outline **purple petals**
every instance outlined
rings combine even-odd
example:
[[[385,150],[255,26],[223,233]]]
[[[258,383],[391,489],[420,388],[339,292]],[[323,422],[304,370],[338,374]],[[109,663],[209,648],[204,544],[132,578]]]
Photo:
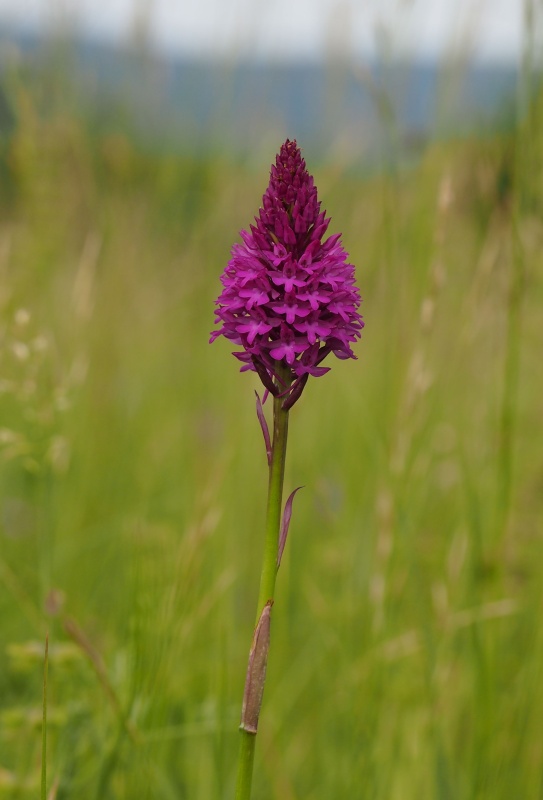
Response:
[[[281,337],[278,341],[273,343],[270,350],[270,355],[277,360],[284,360],[290,365],[292,365],[298,354],[303,352],[306,348],[305,341],[300,337],[296,337],[290,327],[282,323],[281,328]]]
[[[321,244],[319,240],[313,240],[305,249],[299,260],[298,264],[302,269],[311,274],[313,272],[312,265],[313,259],[320,249],[321,248]]]
[[[273,265],[277,267],[290,256],[285,246],[281,244],[275,244],[273,248],[273,254],[270,255],[270,260]]]
[[[257,316],[248,316],[242,317],[241,325],[238,321],[235,327],[236,331],[240,334],[247,334],[247,341],[249,345],[252,345],[257,335],[266,334],[272,329],[272,325],[266,319],[265,315],[262,313]]]
[[[290,342],[281,342],[270,350],[270,352],[274,359],[279,360],[285,360],[289,365],[293,365],[297,355],[305,350],[305,343],[301,341],[296,342],[294,339]]]
[[[318,311],[321,305],[325,305],[329,303],[331,299],[330,293],[322,290],[322,288],[318,286],[311,287],[309,291],[306,290],[298,293],[297,298],[304,302],[308,302],[313,311]]]
[[[295,263],[290,259],[283,267],[282,272],[276,271],[270,272],[269,276],[274,284],[283,287],[285,292],[290,293],[296,290],[296,287],[305,287],[307,279],[298,271]]]
[[[263,434],[265,444],[268,467],[271,463],[272,448],[269,430],[263,409],[262,403],[257,392],[255,390],[256,400],[256,407],[257,415]]]
[[[321,367],[313,365],[306,365],[299,363],[296,368],[297,375],[302,376],[306,376],[311,375],[315,377],[319,377],[325,374],[330,371],[330,367]]]
[[[306,317],[311,311],[311,309],[304,305],[302,302],[298,303],[298,298],[294,292],[288,292],[284,297],[283,302],[275,302],[270,304],[274,311],[281,316],[285,316],[286,322],[290,324],[294,323],[297,317]]]
[[[296,395],[291,403],[287,397],[282,405],[291,407],[303,389],[308,375],[319,377],[329,370],[317,365],[331,352],[339,358],[356,358],[349,345],[360,337],[363,322],[359,312],[360,296],[355,283],[353,266],[347,263],[347,254],[341,243],[341,234],[335,234],[322,241],[330,222],[321,208],[313,178],[309,174],[296,142],[287,140],[282,146],[270,173],[270,181],[254,224],[240,233],[242,242],[233,245],[231,258],[222,275],[223,290],[217,301],[216,323],[220,328],[212,333],[210,341],[222,336],[244,348],[246,355],[236,352],[244,370],[256,370],[267,390],[276,395],[281,391],[275,384],[279,361],[291,368],[291,394]]]
[[[333,313],[339,314],[345,322],[349,323],[353,315],[356,311],[354,300],[346,291],[337,295],[329,305],[327,310]]]
[[[329,336],[334,327],[331,320],[325,320],[316,312],[312,312],[309,318],[301,322],[295,322],[294,328],[298,331],[306,334],[308,342],[312,345],[317,342],[317,338],[324,339]]]
[[[266,304],[269,299],[268,293],[256,286],[252,286],[251,288],[243,289],[239,290],[239,297],[245,300],[244,306],[250,311],[253,306],[260,306]]]
[[[328,372],[330,368],[320,367],[318,365],[331,350],[326,346],[320,347],[318,341],[303,353],[295,369],[297,376],[311,375],[318,377]]]
[[[279,537],[277,563],[277,569],[279,568],[281,561],[288,534],[289,527],[292,514],[292,507],[295,494],[304,486],[299,486],[290,495],[286,502],[283,514]]]

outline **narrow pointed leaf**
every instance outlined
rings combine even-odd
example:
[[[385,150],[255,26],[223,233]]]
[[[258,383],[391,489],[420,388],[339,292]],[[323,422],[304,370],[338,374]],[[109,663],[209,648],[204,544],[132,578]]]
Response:
[[[272,448],[270,434],[260,398],[257,392],[255,390],[256,400],[256,407],[257,415],[262,431],[265,443],[268,466],[272,465],[271,464]]]
[[[240,727],[247,732],[256,735],[265,682],[270,636],[271,609],[273,601],[269,600],[264,607],[254,632],[249,658],[243,701]]]
[[[292,507],[295,494],[304,486],[300,486],[293,491],[288,498],[285,505],[280,531],[279,540],[277,562],[277,569],[279,568],[287,537],[292,513]]]

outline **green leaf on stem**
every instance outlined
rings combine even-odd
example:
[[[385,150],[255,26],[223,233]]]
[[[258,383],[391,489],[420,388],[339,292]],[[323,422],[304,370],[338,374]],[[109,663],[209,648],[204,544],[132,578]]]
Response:
[[[277,569],[279,568],[287,537],[292,513],[292,507],[295,494],[304,486],[298,487],[291,493],[286,502],[283,514],[280,531],[279,538],[277,561]]]

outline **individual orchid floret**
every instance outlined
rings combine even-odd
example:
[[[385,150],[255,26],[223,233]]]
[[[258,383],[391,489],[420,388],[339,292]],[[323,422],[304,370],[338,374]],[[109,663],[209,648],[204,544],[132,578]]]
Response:
[[[313,177],[308,173],[296,141],[287,140],[282,146],[270,173],[270,180],[254,225],[241,232],[242,244],[236,243],[221,279],[224,288],[217,300],[216,323],[221,327],[212,333],[210,342],[222,335],[243,349],[233,353],[243,364],[241,371],[256,371],[268,391],[275,395],[284,394],[284,403],[289,409],[301,394],[309,375],[319,377],[329,370],[319,365],[330,352],[340,359],[356,358],[350,345],[358,339],[364,324],[358,310],[361,300],[355,282],[354,267],[346,262],[348,257],[341,243],[341,233],[323,239],[330,221],[321,210]],[[286,393],[278,388],[276,376],[287,367],[292,372]]]

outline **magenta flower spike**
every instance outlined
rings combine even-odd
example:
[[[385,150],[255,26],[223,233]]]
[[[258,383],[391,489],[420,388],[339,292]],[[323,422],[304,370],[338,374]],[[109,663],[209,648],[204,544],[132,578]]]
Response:
[[[357,358],[350,347],[360,336],[364,323],[358,311],[361,302],[354,276],[354,267],[346,261],[348,256],[341,243],[340,233],[324,239],[330,220],[321,209],[316,188],[296,142],[286,139],[271,168],[270,180],[254,225],[240,232],[242,243],[233,244],[231,257],[220,279],[224,288],[217,300],[216,323],[221,326],[211,334],[211,343],[222,335],[243,349],[233,353],[242,363],[241,371],[256,371],[268,391],[283,398],[283,408],[288,411],[300,396],[309,376],[320,377],[330,370],[319,365],[331,352],[340,359]],[[290,378],[284,390],[277,386],[277,377],[286,371]]]
[[[264,549],[255,628],[249,656],[242,706],[236,800],[250,800],[256,736],[265,684],[276,579],[287,540],[296,488],[289,496],[282,511],[282,499],[287,446],[289,411],[300,397],[310,376],[321,377],[330,370],[321,363],[331,353],[341,359],[357,358],[350,347],[360,336],[364,324],[358,310],[361,302],[352,266],[337,234],[324,238],[330,221],[321,210],[316,188],[295,141],[287,140],[282,146],[270,173],[270,180],[254,225],[240,233],[242,242],[233,245],[231,258],[221,277],[223,290],[216,302],[216,322],[220,327],[211,334],[211,343],[222,335],[239,348],[232,353],[242,363],[241,371],[256,371],[266,390],[263,401],[256,393],[256,412],[263,433],[269,472]],[[268,393],[273,396],[273,429],[268,427],[263,406]]]

